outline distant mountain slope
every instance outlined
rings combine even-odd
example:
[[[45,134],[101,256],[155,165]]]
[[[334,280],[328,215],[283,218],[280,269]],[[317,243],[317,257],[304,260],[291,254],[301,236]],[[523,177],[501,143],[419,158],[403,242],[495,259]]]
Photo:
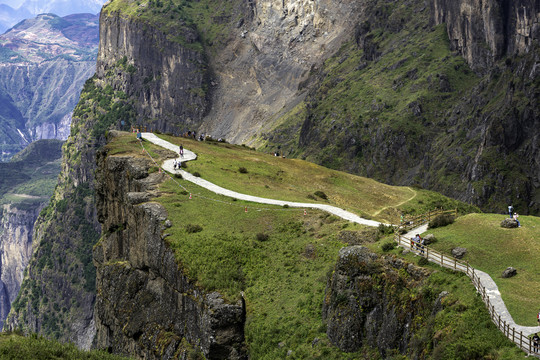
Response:
[[[28,18],[32,16],[26,9],[16,9],[11,6],[7,4],[0,4],[0,33],[3,33],[12,26],[23,19]]]
[[[64,16],[72,14],[87,13],[98,14],[102,6],[107,1],[103,0],[35,0],[19,1],[1,0],[0,5],[0,33],[3,33],[23,19],[27,19],[45,13],[53,13],[59,16]]]
[[[94,74],[98,40],[98,17],[90,14],[79,14],[62,17],[51,14],[42,14],[35,18],[22,21],[0,37],[0,109],[0,141],[2,153],[0,160],[4,161],[32,141],[40,139],[67,139],[72,111],[77,101],[84,81]]]

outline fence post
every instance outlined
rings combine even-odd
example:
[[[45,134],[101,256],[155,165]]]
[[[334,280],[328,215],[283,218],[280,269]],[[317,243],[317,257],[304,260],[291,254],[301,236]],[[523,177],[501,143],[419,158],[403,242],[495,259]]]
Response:
[[[512,340],[515,344],[515,327],[512,327],[513,332],[512,335]]]
[[[523,334],[521,330],[520,333],[520,348],[523,348],[522,344],[523,342]]]

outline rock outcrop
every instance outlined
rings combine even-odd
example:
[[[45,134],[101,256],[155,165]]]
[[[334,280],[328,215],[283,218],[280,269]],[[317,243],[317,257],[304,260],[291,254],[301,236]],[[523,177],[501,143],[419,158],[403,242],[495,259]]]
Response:
[[[540,39],[540,4],[534,0],[521,0],[513,1],[491,0],[432,0],[432,18],[435,24],[446,24],[451,47],[461,53],[473,69],[483,73],[489,72],[496,61],[507,55],[512,56],[518,54],[528,53],[533,47],[533,43]]]
[[[179,44],[170,38],[177,36],[185,37],[187,42],[194,42],[199,35],[192,29],[179,24],[174,33],[166,33],[138,19],[127,17],[117,12],[108,12],[106,5],[100,16],[100,41],[96,74],[101,79],[107,78],[109,83],[115,90],[122,91],[136,100],[137,116],[134,122],[162,131],[177,133],[198,127],[203,116],[208,111],[207,90],[208,66],[203,52]]]
[[[415,298],[401,295],[415,288],[419,287],[429,274],[426,270],[392,257],[382,258],[361,246],[353,246],[340,249],[338,260],[333,273],[328,280],[323,308],[323,318],[327,323],[327,335],[330,341],[345,352],[353,352],[359,350],[364,344],[378,349],[383,359],[390,350],[397,350],[400,354],[413,353],[416,349],[409,343],[419,329],[414,319],[422,312],[433,309],[434,303],[421,297]]]
[[[177,263],[173,250],[168,245],[164,233],[167,213],[163,206],[152,201],[140,203],[141,196],[132,196],[147,193],[146,200],[156,195],[156,185],[165,179],[165,175],[158,173],[147,174],[151,164],[149,160],[130,157],[107,156],[102,152],[98,158],[97,183],[96,189],[98,216],[104,230],[102,238],[94,249],[94,260],[97,270],[97,296],[95,310],[97,337],[96,346],[114,352],[147,359],[164,359],[173,356],[183,358],[190,348],[203,353],[206,359],[247,359],[244,337],[245,307],[243,300],[231,304],[224,300],[219,293],[205,291],[183,273],[182,264]]]

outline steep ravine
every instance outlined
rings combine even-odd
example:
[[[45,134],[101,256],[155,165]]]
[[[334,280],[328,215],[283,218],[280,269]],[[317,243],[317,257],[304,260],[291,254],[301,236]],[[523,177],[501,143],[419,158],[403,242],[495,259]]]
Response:
[[[156,186],[167,177],[157,172],[149,174],[148,170],[152,164],[148,159],[131,157],[107,156],[105,151],[99,154],[96,175],[96,192],[98,217],[104,231],[102,237],[94,250],[94,262],[97,269],[95,314],[97,334],[96,347],[146,359],[165,359],[173,356],[183,358],[187,352],[194,348],[202,352],[207,359],[248,359],[244,339],[245,305],[242,301],[230,305],[216,292],[207,292],[198,286],[183,273],[182,264],[177,263],[174,253],[167,245],[166,230],[169,225],[164,206],[150,200],[156,195]]]

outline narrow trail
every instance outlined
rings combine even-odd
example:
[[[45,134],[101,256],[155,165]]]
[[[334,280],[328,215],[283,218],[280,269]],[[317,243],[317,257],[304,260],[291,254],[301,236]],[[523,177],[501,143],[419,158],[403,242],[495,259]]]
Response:
[[[406,188],[411,191],[413,194],[413,196],[397,204],[386,206],[384,207],[372,214],[372,216],[376,216],[380,214],[381,212],[390,207],[397,207],[402,205],[412,200],[417,196],[417,192],[413,189],[409,187]]]
[[[340,217],[346,220],[360,224],[375,227],[377,227],[382,223],[377,221],[362,218],[355,214],[334,206],[323,204],[294,202],[265,198],[244,194],[223,188],[199,177],[196,177],[190,173],[183,170],[174,170],[174,163],[175,159],[165,160],[162,166],[163,169],[171,173],[177,174],[181,174],[184,179],[202,187],[215,193],[233,198],[257,203],[281,206],[287,205],[288,207],[318,209],[325,211]],[[161,139],[152,133],[142,133],[142,138],[157,145],[179,154],[179,146],[173,144],[165,140]],[[184,156],[176,159],[183,162],[197,159],[196,154],[188,150],[184,149]]]
[[[183,179],[205,188],[217,194],[228,196],[232,198],[264,204],[268,204],[281,206],[286,205],[290,207],[319,209],[356,223],[369,226],[378,226],[382,223],[376,221],[365,219],[345,210],[330,205],[322,204],[292,202],[258,197],[240,193],[223,188],[208,181],[195,176],[183,170],[174,170],[174,163],[175,159],[165,160],[162,166],[163,169],[171,173],[177,173],[182,175]],[[485,287],[490,300],[495,310],[508,325],[516,328],[517,331],[522,331],[524,335],[529,336],[540,331],[540,326],[533,327],[528,326],[517,325],[508,311],[496,284],[488,274],[479,270],[475,269],[475,273],[480,277],[482,283]],[[179,146],[173,144],[156,136],[154,133],[142,133],[142,138],[154,144],[172,151],[179,154]],[[417,234],[421,234],[427,231],[427,223],[406,233],[403,237],[409,240]],[[184,155],[175,160],[187,161],[195,160],[198,156],[191,151],[184,149]],[[454,264],[440,264],[440,260],[429,256],[428,260],[442,266],[452,268]],[[397,205],[398,206],[412,200],[418,193],[412,189],[408,188],[415,193],[413,196]],[[382,208],[377,214],[386,208]],[[458,268],[463,272],[465,269]]]

